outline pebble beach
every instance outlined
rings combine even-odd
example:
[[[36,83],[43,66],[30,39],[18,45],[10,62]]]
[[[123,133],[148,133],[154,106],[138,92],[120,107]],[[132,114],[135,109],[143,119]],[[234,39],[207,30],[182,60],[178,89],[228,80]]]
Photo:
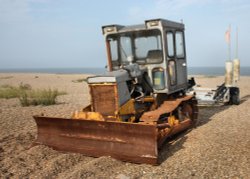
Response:
[[[238,84],[240,91],[240,95],[241,101],[240,105],[227,105],[212,107],[201,107],[199,110],[199,122],[197,127],[191,130],[185,131],[166,142],[160,151],[161,162],[158,166],[154,166],[143,164],[136,164],[119,161],[110,157],[106,157],[94,158],[75,153],[65,153],[56,151],[43,145],[31,146],[35,140],[37,131],[35,122],[32,116],[42,113],[49,116],[64,117],[70,117],[73,112],[87,106],[90,102],[90,98],[87,83],[83,81],[78,82],[79,79],[84,79],[90,75],[76,74],[52,74],[30,73],[0,73],[0,85],[6,85],[17,86],[21,83],[28,84],[34,89],[56,89],[66,92],[66,94],[58,97],[56,105],[46,106],[36,106],[22,107],[17,98],[7,99],[0,99],[0,178],[115,178],[123,179],[142,178],[177,178],[175,179],[184,178],[234,178],[245,179],[249,178],[250,168],[250,76],[242,76]],[[225,77],[221,76],[195,76],[196,83],[203,87],[215,87],[223,83]]]

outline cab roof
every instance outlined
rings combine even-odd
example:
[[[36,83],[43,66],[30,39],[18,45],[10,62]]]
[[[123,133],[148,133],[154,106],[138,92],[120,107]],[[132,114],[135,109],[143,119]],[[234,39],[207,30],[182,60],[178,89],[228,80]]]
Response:
[[[182,23],[172,21],[164,19],[153,19],[149,20],[145,20],[144,24],[131,25],[123,26],[125,25],[120,25],[116,24],[106,25],[102,27],[104,33],[104,28],[111,27],[115,27],[117,31],[115,32],[117,33],[122,32],[135,31],[140,30],[144,30],[148,29],[147,24],[147,23],[152,22],[157,22],[159,23],[158,27],[162,27],[166,28],[166,27],[170,28],[179,29],[184,29],[184,24]]]

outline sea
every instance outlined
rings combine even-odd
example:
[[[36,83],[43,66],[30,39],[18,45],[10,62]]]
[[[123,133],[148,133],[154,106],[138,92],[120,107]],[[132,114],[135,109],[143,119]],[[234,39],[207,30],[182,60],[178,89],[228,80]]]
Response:
[[[97,75],[105,73],[106,69],[104,68],[19,68],[5,69],[1,69],[0,67],[0,73],[43,73],[62,74],[92,74]],[[188,70],[188,75],[196,75],[215,76],[219,76],[224,75],[225,71],[225,67],[189,67]],[[241,67],[240,72],[241,75],[244,76],[250,76],[250,67]]]

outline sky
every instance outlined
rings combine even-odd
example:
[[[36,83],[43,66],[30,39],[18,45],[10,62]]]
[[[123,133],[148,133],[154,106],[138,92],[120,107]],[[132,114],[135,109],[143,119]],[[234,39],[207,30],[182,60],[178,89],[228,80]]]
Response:
[[[250,57],[249,53],[250,49],[250,0],[132,0],[123,1],[111,0],[43,0],[0,0],[0,69],[15,68],[46,68],[99,67],[103,68],[106,64],[106,53],[104,39],[101,30],[101,26],[111,24],[119,24],[123,25],[142,24],[147,19],[161,18],[179,22],[182,20],[185,25],[187,60],[188,65],[192,67],[203,66],[207,67],[224,66],[225,61],[228,60],[228,46],[225,40],[225,32],[231,24],[231,56],[235,59],[236,35],[236,28],[238,28],[239,54],[239,58],[242,66],[250,66]]]

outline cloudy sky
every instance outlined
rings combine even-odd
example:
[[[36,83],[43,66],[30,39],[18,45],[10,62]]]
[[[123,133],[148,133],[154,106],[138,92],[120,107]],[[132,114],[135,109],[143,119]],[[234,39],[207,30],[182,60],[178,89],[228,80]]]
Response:
[[[249,53],[250,49],[250,0],[146,0],[128,1],[106,0],[107,1],[98,0],[0,0],[0,68],[37,68],[60,67],[104,67],[106,63],[106,57],[103,37],[101,31],[101,26],[109,24],[122,24],[124,25],[144,23],[144,19],[163,18],[180,22],[182,19],[186,27],[186,39],[188,63],[189,66],[223,66],[228,57],[227,45],[225,41],[225,33],[230,23],[232,31],[231,35],[232,39],[232,57],[235,57],[235,40],[236,26],[239,30],[239,56],[242,66],[250,66],[250,57]]]

